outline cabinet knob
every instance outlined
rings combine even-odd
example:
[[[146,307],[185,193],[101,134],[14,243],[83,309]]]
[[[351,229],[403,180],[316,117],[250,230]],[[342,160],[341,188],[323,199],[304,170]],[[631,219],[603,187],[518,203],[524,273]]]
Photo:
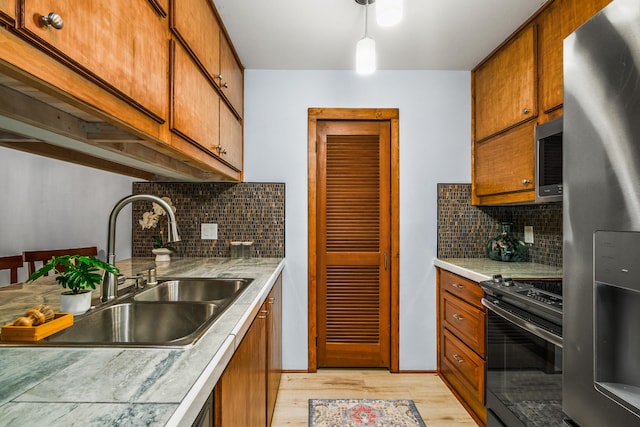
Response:
[[[62,19],[58,14],[54,12],[50,12],[49,14],[40,18],[42,24],[47,27],[52,27],[59,30],[63,28],[64,23]]]
[[[528,108],[524,108],[522,111],[522,113],[526,115],[530,113],[530,110]]]
[[[453,358],[457,361],[456,362],[460,364],[460,363],[464,363],[464,359],[457,354],[453,353],[455,354],[452,354]]]
[[[227,154],[226,148],[225,150],[221,145],[222,144],[218,144],[218,146],[214,148],[218,153],[219,156]]]
[[[227,82],[226,82],[222,85],[224,88],[228,88],[229,87]]]
[[[222,80],[223,77],[222,74],[218,74],[217,77],[218,80]]]
[[[526,186],[526,185],[530,184],[531,181],[525,178],[521,180],[522,184]]]

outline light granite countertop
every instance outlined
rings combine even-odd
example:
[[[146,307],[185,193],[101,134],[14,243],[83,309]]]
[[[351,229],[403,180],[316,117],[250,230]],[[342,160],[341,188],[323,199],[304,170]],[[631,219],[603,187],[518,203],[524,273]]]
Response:
[[[167,266],[157,266],[158,277],[237,277],[254,278],[253,282],[194,345],[180,348],[70,348],[31,346],[26,347],[0,346],[0,417],[3,426],[19,426],[44,424],[48,426],[101,426],[110,425],[190,426],[222,373],[283,268],[285,260],[272,258],[235,259],[221,258],[175,258]],[[6,323],[37,303],[45,302],[58,309],[57,297],[61,288],[50,278],[43,278],[31,284],[17,285],[0,289],[0,318]],[[116,262],[124,275],[131,275],[155,266],[152,257]]]
[[[490,279],[495,274],[500,274],[504,277],[510,277],[514,279],[532,279],[551,278],[555,279],[562,278],[562,267],[556,267],[547,265],[528,262],[506,262],[496,261],[486,258],[435,258],[434,265],[471,280],[478,282]]]

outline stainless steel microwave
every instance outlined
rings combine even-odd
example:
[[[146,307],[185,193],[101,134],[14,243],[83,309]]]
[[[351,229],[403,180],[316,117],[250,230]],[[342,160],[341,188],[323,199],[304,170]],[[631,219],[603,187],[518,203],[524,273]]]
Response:
[[[563,161],[562,147],[563,121],[562,117],[537,125],[535,129],[535,203],[555,202],[562,201],[563,187],[563,175],[562,171]]]

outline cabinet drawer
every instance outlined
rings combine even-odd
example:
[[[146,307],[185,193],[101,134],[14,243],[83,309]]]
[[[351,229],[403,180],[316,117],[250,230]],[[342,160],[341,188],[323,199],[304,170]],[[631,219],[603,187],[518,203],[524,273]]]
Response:
[[[485,372],[484,365],[484,361],[469,348],[446,329],[443,329],[442,364],[442,371],[448,376],[454,376],[458,381],[452,383],[457,391],[465,397],[471,397],[481,403],[484,403]],[[465,388],[455,387],[457,385],[461,385]]]
[[[473,306],[445,292],[444,294],[443,321],[444,327],[450,330],[462,340],[481,357],[485,357],[485,314],[483,310]]]
[[[440,278],[442,289],[464,300],[469,303],[478,307],[482,307],[481,300],[484,294],[481,287],[475,282],[462,277],[444,270],[441,270],[441,274]]]

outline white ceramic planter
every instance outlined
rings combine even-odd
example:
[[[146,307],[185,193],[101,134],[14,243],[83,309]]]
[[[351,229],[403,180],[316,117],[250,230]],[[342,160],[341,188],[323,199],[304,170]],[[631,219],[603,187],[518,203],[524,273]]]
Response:
[[[164,263],[170,262],[171,259],[170,256],[172,252],[170,249],[164,248],[157,248],[152,250],[152,254],[153,253],[156,255],[155,260],[155,262]]]
[[[79,315],[84,313],[90,309],[91,305],[91,301],[92,293],[89,291],[76,294],[68,293],[64,293],[60,295],[60,300],[61,312],[72,313],[75,315]]]

